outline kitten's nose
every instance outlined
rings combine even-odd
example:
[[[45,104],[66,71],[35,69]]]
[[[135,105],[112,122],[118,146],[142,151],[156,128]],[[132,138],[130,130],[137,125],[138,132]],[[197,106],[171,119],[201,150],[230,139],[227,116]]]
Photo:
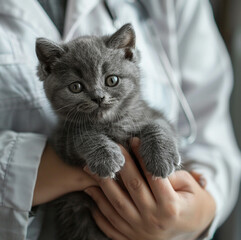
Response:
[[[99,97],[93,98],[91,100],[99,105],[102,103],[105,97],[104,95],[103,97]]]

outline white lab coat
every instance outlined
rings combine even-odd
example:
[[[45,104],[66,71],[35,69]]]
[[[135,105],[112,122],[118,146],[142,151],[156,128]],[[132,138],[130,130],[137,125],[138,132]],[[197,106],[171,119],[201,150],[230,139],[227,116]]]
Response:
[[[153,0],[143,2],[150,13],[158,31],[160,41],[164,48],[173,69],[176,83],[180,84],[194,114],[197,124],[198,131],[196,140],[193,144],[182,149],[183,162],[186,169],[202,173],[207,180],[207,189],[215,199],[217,206],[216,216],[206,236],[209,240],[214,231],[226,218],[234,206],[237,195],[240,175],[240,156],[234,140],[228,110],[228,102],[232,85],[232,72],[229,57],[215,25],[210,7],[207,0]],[[42,89],[42,83],[36,78],[36,70],[37,60],[34,49],[36,37],[46,37],[55,41],[60,41],[61,37],[54,25],[36,0],[0,0],[0,240],[37,239],[40,231],[42,210],[37,211],[37,217],[29,217],[37,171],[41,155],[47,139],[55,123],[55,119],[47,102]],[[118,18],[121,23],[132,22],[137,34],[137,45],[142,54],[141,66],[143,70],[143,77],[142,82],[143,96],[150,105],[157,109],[165,112],[170,120],[176,125],[180,133],[184,133],[189,129],[174,93],[169,84],[164,70],[157,56],[159,50],[154,47],[142,31],[141,24],[135,11],[128,0],[110,1],[110,6],[118,9]],[[64,34],[64,39],[69,39],[84,34],[95,34],[110,33],[114,31],[113,23],[102,4],[101,0],[69,0],[66,15]],[[48,236],[44,239],[54,239]]]

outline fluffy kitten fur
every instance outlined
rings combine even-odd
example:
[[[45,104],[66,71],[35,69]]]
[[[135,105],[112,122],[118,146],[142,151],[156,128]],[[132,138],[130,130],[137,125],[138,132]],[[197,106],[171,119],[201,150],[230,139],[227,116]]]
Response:
[[[84,36],[64,44],[58,44],[43,38],[36,39],[36,52],[40,63],[38,67],[38,76],[43,81],[46,94],[59,119],[59,124],[55,135],[54,147],[63,160],[69,164],[82,167],[87,165],[91,171],[102,177],[114,177],[124,164],[125,160],[117,143],[128,147],[128,141],[135,136],[141,139],[140,153],[144,160],[147,170],[157,177],[166,177],[176,169],[180,162],[174,131],[161,113],[153,110],[141,99],[140,90],[140,83],[139,54],[135,47],[135,32],[130,24],[126,24],[111,36]],[[58,200],[56,205],[59,239],[64,240],[104,240],[108,239],[98,228],[91,217],[89,209],[94,203],[84,192],[77,192],[66,195]]]

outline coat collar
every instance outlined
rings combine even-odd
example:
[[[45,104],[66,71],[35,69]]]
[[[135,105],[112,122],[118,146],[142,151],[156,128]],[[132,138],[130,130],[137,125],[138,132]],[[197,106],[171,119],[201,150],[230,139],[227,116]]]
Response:
[[[65,23],[64,29],[64,33],[63,38],[66,39],[71,39],[71,33],[72,35],[75,29],[74,28],[81,22],[81,18],[82,19],[90,13],[101,1],[102,0],[68,0],[66,12]]]

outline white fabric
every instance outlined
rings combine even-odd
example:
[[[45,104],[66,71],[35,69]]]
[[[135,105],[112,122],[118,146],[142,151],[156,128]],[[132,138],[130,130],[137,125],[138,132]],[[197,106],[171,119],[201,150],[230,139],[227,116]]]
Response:
[[[197,140],[191,145],[182,150],[184,166],[188,169],[192,169],[203,174],[207,181],[207,190],[214,196],[217,206],[216,216],[205,238],[210,239],[215,230],[225,219],[231,211],[237,197],[240,174],[240,156],[233,137],[228,111],[228,102],[232,84],[232,72],[228,55],[214,23],[208,0],[159,0],[157,1],[143,1],[152,18],[163,46],[176,76],[175,81],[181,85],[194,114],[198,128]],[[34,50],[34,46],[36,37],[45,37],[59,42],[61,38],[54,25],[40,6],[35,0],[0,0],[0,152],[0,239],[7,240],[27,239],[28,213],[30,209],[38,165],[46,139],[50,133],[55,121],[44,96],[42,86],[35,74],[37,62]],[[158,58],[159,49],[152,45],[150,39],[153,35],[143,32],[142,24],[136,11],[128,0],[109,0],[109,5],[117,10],[118,19],[120,23],[132,22],[137,34],[137,46],[141,50],[142,58],[141,66],[143,71],[142,88],[143,96],[150,105],[159,110],[164,111],[170,120],[178,127],[178,131],[184,134],[188,129],[185,119]],[[100,34],[113,32],[115,29],[111,20],[105,9],[101,0],[68,0],[63,41],[85,34]],[[38,238],[38,234],[30,234],[33,223],[28,229],[29,239],[33,240]],[[7,224],[8,218],[12,225]],[[39,221],[37,217],[33,222]]]
[[[31,209],[33,193],[39,161],[45,144],[45,137],[39,134],[25,133],[18,134],[18,133],[11,131],[2,131],[0,134],[0,141],[1,145],[0,154],[0,208],[0,239],[7,240],[25,239],[27,227],[29,211]]]

